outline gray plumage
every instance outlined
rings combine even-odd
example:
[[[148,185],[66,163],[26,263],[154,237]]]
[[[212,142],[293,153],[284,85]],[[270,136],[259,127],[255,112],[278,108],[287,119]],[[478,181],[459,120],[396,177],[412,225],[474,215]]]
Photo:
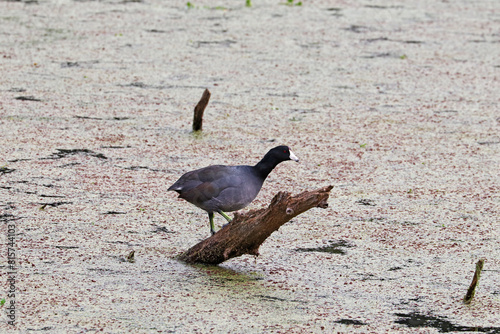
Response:
[[[167,190],[172,191],[176,191],[180,197],[204,210],[208,212],[210,223],[211,233],[214,234],[213,213],[218,212],[230,222],[230,218],[223,212],[228,212],[240,210],[250,204],[258,194],[267,176],[280,162],[288,160],[298,161],[298,158],[290,150],[287,146],[279,146],[270,150],[258,164],[254,166],[243,165],[237,166],[213,165],[186,173]]]

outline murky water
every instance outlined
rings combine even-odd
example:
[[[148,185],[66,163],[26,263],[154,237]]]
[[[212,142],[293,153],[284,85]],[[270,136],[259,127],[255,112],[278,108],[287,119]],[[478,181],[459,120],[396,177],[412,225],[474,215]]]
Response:
[[[498,246],[499,187],[498,56],[497,2],[358,2],[303,1],[303,6],[288,6],[273,0],[252,1],[253,5],[199,0],[188,10],[185,1],[2,2],[0,14],[1,58],[0,149],[0,218],[3,226],[16,225],[17,328],[21,331],[80,332],[194,333],[429,332],[498,332],[500,250]],[[273,146],[287,143],[301,159],[300,164],[282,164],[272,172],[251,208],[265,207],[278,191],[302,192],[333,184],[328,209],[312,209],[284,225],[262,245],[259,257],[242,256],[216,267],[192,266],[176,261],[175,257],[210,234],[206,213],[165,191],[184,172],[212,164],[254,164]],[[213,93],[204,117],[203,134],[191,135],[192,110],[206,87]],[[485,268],[472,305],[462,304],[478,258],[486,258]],[[2,281],[7,268],[7,253],[2,250]],[[0,319],[1,330],[11,329],[5,314]],[[134,264],[125,259],[134,250]]]

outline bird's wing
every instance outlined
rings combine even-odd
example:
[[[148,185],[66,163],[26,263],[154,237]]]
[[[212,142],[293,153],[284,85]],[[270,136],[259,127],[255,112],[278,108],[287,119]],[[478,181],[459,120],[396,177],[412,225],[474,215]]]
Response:
[[[181,191],[179,191],[179,197],[184,199],[202,208],[212,210],[219,208],[228,202],[233,204],[235,197],[226,195],[231,193],[235,194],[235,191],[241,187],[243,182],[241,178],[236,175],[232,175],[225,174],[224,177],[217,178],[210,174],[207,179],[212,181],[203,182],[199,180],[192,180],[186,183]]]
[[[216,165],[188,172],[181,176],[168,190],[183,191],[187,191],[196,187],[197,187],[206,182],[212,182],[219,176],[226,166]]]

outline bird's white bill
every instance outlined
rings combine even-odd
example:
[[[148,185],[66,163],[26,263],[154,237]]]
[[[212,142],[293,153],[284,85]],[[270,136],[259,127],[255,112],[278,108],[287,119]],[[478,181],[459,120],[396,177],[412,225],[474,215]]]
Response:
[[[289,158],[294,161],[298,162],[299,160],[299,159],[290,149],[289,151],[290,153]]]

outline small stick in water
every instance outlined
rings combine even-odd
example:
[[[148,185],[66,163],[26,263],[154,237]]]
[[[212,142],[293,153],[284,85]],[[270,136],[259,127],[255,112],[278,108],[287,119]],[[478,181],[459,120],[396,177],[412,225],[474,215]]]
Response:
[[[134,257],[135,252],[136,251],[132,250],[127,257],[127,261],[131,263],[134,263],[135,262],[135,258]]]
[[[465,304],[470,304],[472,300],[474,297],[476,288],[479,282],[481,272],[483,268],[484,263],[485,259],[480,259],[476,264],[476,269],[470,286],[463,300]]]
[[[193,127],[193,131],[201,131],[202,129],[203,114],[206,107],[209,101],[211,94],[208,89],[205,89],[205,90],[200,100],[196,106],[194,110]]]

